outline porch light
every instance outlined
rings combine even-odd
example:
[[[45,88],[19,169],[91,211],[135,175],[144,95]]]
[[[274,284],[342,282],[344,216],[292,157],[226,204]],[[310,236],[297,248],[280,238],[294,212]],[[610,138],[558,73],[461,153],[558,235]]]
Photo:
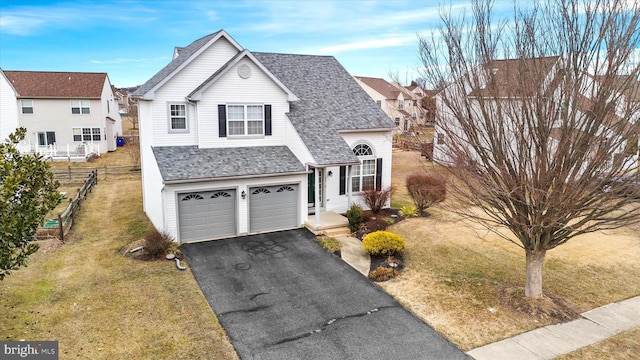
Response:
[[[243,190],[241,193],[241,195],[242,199],[246,199],[246,192]]]
[[[331,177],[333,174],[331,170],[328,172],[328,176]]]

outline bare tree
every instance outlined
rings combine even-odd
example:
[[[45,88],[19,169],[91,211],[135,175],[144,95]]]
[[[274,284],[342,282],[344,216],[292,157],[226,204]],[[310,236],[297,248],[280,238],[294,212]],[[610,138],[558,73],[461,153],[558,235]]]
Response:
[[[434,157],[448,164],[453,180],[450,194],[455,197],[453,211],[475,221],[524,249],[526,256],[526,275],[525,296],[533,298],[542,298],[542,270],[546,252],[582,234],[620,227],[640,220],[640,203],[633,197],[640,197],[639,189],[633,186],[631,176],[638,170],[637,142],[640,125],[640,88],[639,84],[640,10],[638,3],[618,0],[558,0],[514,3],[513,18],[494,23],[493,1],[473,0],[472,16],[454,16],[443,11],[440,31],[420,38],[420,54],[424,67],[423,76],[430,84],[450,84],[436,95],[438,105],[436,131],[438,138]],[[613,191],[602,191],[609,184]]]
[[[129,99],[129,104],[128,108],[129,108],[127,116],[129,121],[131,122],[132,126],[131,130],[138,130],[137,125],[138,127],[138,104],[136,99],[130,98]]]

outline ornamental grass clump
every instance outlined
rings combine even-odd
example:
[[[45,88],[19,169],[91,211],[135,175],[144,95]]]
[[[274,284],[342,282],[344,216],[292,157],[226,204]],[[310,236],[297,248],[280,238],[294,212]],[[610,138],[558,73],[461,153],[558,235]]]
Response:
[[[174,239],[170,234],[164,231],[159,231],[155,228],[144,236],[144,249],[150,258],[154,259],[158,259],[166,255]]]
[[[417,217],[418,215],[418,210],[416,206],[410,205],[404,205],[399,211],[399,215],[400,215],[406,218],[411,217]]]
[[[364,249],[371,255],[383,255],[390,256],[397,252],[402,251],[405,247],[405,243],[402,237],[396,234],[386,231],[375,231],[365,236],[362,241]]]

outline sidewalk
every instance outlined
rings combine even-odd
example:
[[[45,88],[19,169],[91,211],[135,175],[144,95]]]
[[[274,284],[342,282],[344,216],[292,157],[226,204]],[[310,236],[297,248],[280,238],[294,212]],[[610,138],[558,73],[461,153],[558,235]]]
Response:
[[[506,359],[532,360],[551,359],[606,339],[621,332],[640,326],[640,296],[606,305],[581,314],[583,318],[566,323],[547,326],[478,348],[471,350],[467,354],[477,360],[497,360]]]

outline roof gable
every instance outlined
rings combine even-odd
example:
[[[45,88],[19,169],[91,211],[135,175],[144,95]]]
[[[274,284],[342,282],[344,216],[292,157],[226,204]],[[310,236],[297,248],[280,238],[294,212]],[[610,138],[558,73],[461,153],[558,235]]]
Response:
[[[49,98],[101,98],[105,82],[107,79],[107,73],[54,72],[28,71],[4,71],[5,75],[16,91],[18,97]]]
[[[240,51],[244,49],[224,30],[220,30],[216,32],[196,40],[186,47],[175,47],[173,60],[157,73],[150,79],[136,90],[132,95],[138,97],[145,99],[153,99],[155,90],[161,86],[174,76],[200,54],[221,38],[224,38]]]
[[[191,100],[197,101],[201,99],[201,94],[227,72],[242,59],[247,58],[257,66],[279,87],[287,94],[287,101],[297,101],[298,97],[277,78],[257,60],[253,54],[247,50],[243,50],[232,58],[200,85],[190,93],[187,97]]]
[[[532,95],[536,93],[548,78],[553,68],[558,62],[560,56],[549,56],[551,57],[526,58],[495,60],[482,65],[481,74],[491,74],[484,82],[481,87],[472,89],[468,95],[480,97],[493,96],[505,97],[511,95],[515,92],[525,95]]]
[[[401,91],[397,87],[392,84],[381,78],[377,78],[354,76],[359,80],[374,90],[382,95],[387,99],[397,99],[397,98]]]

